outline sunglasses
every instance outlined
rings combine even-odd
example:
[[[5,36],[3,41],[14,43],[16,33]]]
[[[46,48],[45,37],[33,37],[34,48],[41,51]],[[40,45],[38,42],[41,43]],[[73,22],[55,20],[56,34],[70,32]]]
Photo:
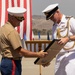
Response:
[[[19,21],[25,20],[25,18],[23,17],[13,16]]]

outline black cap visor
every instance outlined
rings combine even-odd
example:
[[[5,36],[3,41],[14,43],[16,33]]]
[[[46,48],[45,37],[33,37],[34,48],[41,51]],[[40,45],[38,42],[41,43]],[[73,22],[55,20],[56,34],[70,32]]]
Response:
[[[56,12],[57,9],[58,11],[58,6],[54,8],[54,9],[49,12],[45,12],[46,18],[46,20],[49,20],[52,15]]]

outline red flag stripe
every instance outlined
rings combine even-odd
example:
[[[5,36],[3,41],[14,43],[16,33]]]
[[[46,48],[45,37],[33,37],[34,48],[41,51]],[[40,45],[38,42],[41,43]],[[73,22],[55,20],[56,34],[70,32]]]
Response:
[[[12,7],[14,7],[14,0],[10,0],[12,1]]]
[[[23,37],[25,33],[26,36],[26,30],[27,18],[26,19],[27,15],[27,10],[24,16],[25,18],[24,23],[24,25],[23,32],[24,30]],[[27,8],[27,0],[24,0],[24,8]]]
[[[30,0],[30,40],[34,39],[32,37],[32,0]]]
[[[17,0],[17,6],[20,7],[20,0]],[[18,25],[17,30],[20,34],[20,26],[19,27]]]
[[[5,9],[5,14],[8,14],[7,10],[8,6],[8,0],[6,0]],[[8,15],[5,15],[5,23],[8,19]]]

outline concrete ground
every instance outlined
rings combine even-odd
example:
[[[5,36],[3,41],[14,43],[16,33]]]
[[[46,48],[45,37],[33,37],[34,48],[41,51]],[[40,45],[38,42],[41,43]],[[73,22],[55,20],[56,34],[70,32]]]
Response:
[[[53,60],[49,66],[44,68],[45,67],[43,67],[39,65],[34,65],[34,62],[36,58],[23,58],[22,63],[22,67],[23,65],[22,69],[23,67],[22,75],[54,75],[54,65],[55,59],[53,59]]]
[[[23,58],[22,61],[22,75],[54,75],[54,67],[55,59],[53,59],[53,60],[49,66],[44,68],[45,67],[43,67],[39,65],[34,65],[34,62],[36,58]],[[0,57],[1,59],[1,55]]]

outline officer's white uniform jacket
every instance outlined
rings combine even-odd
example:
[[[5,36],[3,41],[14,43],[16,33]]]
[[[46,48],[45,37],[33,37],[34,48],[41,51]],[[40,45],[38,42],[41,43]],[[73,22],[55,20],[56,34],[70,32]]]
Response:
[[[74,45],[75,42],[74,41],[70,41],[64,46],[65,47],[61,49],[56,58],[55,72],[55,75],[75,75],[75,43]],[[68,24],[68,17],[67,19],[65,15],[63,15],[63,16],[60,23],[58,24],[55,23],[53,26],[52,33],[52,37],[53,39],[57,39],[63,37],[72,36],[70,35],[75,35],[75,20],[72,16],[72,19],[71,17]],[[59,33],[60,35],[61,36],[58,35]]]

